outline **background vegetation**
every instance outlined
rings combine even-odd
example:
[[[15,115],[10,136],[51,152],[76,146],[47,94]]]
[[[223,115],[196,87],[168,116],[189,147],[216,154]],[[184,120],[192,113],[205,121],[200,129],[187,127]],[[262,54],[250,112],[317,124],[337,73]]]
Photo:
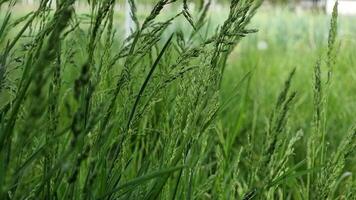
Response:
[[[76,8],[73,0],[54,1],[42,0],[33,11],[10,0],[0,0],[0,199],[355,199],[356,180],[354,176],[356,163],[355,155],[356,133],[353,114],[356,110],[355,93],[355,41],[353,37],[356,27],[350,17],[337,17],[337,3],[332,16],[305,12],[297,14],[285,8],[260,7],[261,1],[247,0],[241,1],[233,0],[221,10],[214,9],[208,1],[201,7],[190,8],[187,1],[159,0],[151,6],[152,11],[141,10],[140,6],[131,0],[132,33],[128,38],[124,37],[123,14],[116,10],[114,0],[87,1],[88,8]]]

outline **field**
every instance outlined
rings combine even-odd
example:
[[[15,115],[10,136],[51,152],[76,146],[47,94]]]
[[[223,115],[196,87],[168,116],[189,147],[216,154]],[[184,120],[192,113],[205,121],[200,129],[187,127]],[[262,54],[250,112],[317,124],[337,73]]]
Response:
[[[356,110],[356,56],[356,25],[352,16],[338,16],[336,4],[332,17],[321,12],[295,10],[285,6],[260,5],[260,1],[249,0],[241,1],[232,0],[229,5],[195,8],[180,1],[159,0],[157,5],[137,5],[131,0],[132,33],[128,38],[124,37],[124,13],[112,0],[90,1],[80,8],[73,6],[75,0],[65,0],[60,4],[45,0],[35,6],[18,5],[14,1],[0,0],[0,199],[264,199],[356,199],[356,127],[354,114]]]

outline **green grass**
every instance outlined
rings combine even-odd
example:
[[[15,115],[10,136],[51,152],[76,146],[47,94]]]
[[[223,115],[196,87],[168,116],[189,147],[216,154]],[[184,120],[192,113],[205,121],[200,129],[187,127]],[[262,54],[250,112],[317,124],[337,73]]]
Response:
[[[114,0],[90,1],[89,10],[74,10],[72,0],[66,0],[50,11],[50,1],[44,0],[37,10],[30,14],[20,12],[18,7],[13,8],[0,0],[0,194],[1,199],[354,199],[356,194],[355,165],[356,130],[354,126],[355,98],[355,41],[353,37],[356,29],[351,18],[311,13],[296,14],[284,8],[259,7],[259,1],[231,1],[230,13],[189,9],[183,1],[160,0],[150,11],[144,11],[132,1],[132,17],[137,25],[129,38],[123,38],[122,14],[114,10]]]
[[[304,129],[310,127],[308,123],[312,117],[313,73],[315,64],[317,60],[322,59],[322,63],[326,65],[327,41],[327,37],[330,17],[322,14],[318,15],[313,15],[306,13],[300,16],[290,13],[289,11],[277,9],[275,14],[266,14],[262,12],[256,16],[253,26],[259,28],[259,32],[243,40],[238,48],[230,59],[228,69],[230,73],[226,73],[226,89],[236,80],[236,74],[242,74],[252,70],[254,75],[252,77],[251,86],[253,89],[249,92],[254,99],[262,104],[260,108],[266,116],[268,113],[273,107],[276,94],[288,73],[294,68],[298,69],[293,82],[294,88],[299,92],[297,104],[298,112],[294,112],[293,124]],[[342,128],[342,131],[346,131],[353,122],[353,113],[356,109],[353,100],[353,92],[355,88],[352,83],[356,74],[354,69],[355,61],[352,55],[355,50],[355,44],[356,42],[352,36],[356,27],[351,25],[352,18],[344,17],[340,17],[339,22],[339,35],[337,39],[337,61],[334,71],[332,87],[329,104],[330,114],[327,118],[331,121],[330,128],[332,132],[336,132]],[[259,50],[257,44],[262,41],[268,43],[268,49],[264,50]],[[327,68],[323,64],[323,78],[327,75]],[[269,18],[275,18],[268,23]],[[339,98],[343,99],[341,104]]]

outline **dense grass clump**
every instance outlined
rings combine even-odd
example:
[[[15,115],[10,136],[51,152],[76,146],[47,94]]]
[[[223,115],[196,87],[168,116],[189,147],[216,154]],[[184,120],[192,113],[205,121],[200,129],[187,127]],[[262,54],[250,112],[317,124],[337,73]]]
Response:
[[[274,101],[267,117],[258,114],[258,107],[250,95],[255,74],[254,66],[248,66],[248,71],[238,75],[239,80],[227,88],[225,77],[232,77],[227,67],[231,56],[240,41],[258,30],[247,28],[262,2],[258,0],[231,0],[227,17],[220,26],[212,25],[209,16],[211,1],[206,1],[194,11],[185,0],[159,0],[144,17],[137,10],[137,1],[129,0],[131,18],[133,22],[131,33],[127,38],[121,36],[121,22],[117,17],[116,0],[88,1],[85,12],[74,5],[76,0],[40,0],[36,10],[28,13],[15,13],[17,4],[15,0],[0,0],[0,199],[336,199],[355,199],[356,180],[352,177],[355,168],[351,166],[356,143],[356,129],[349,123],[350,133],[340,133],[343,139],[329,146],[328,127],[329,107],[334,81],[333,76],[338,57],[337,28],[337,3],[332,16],[327,49],[314,65],[313,88],[311,124],[301,124],[296,128],[290,119],[293,112],[298,112],[294,107],[302,91],[294,91],[293,82],[299,70],[291,70]],[[169,9],[177,11],[172,14],[162,14]]]

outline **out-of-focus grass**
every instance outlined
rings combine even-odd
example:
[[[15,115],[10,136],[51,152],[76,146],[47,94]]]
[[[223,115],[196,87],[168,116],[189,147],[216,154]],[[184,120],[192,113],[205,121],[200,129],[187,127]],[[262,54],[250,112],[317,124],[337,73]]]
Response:
[[[259,116],[267,116],[267,113],[272,109],[273,105],[274,97],[285,77],[292,68],[296,68],[297,72],[294,81],[295,88],[298,92],[298,96],[296,104],[295,111],[290,117],[292,118],[290,125],[295,128],[310,129],[312,113],[313,78],[313,68],[318,59],[324,59],[327,46],[327,38],[330,16],[322,13],[314,13],[306,12],[298,13],[292,12],[287,9],[276,9],[265,10],[261,9],[254,19],[251,25],[253,27],[258,27],[259,32],[244,39],[229,60],[225,75],[223,87],[223,91],[228,91],[236,80],[249,71],[253,73],[249,87],[249,98],[255,102],[255,105],[251,105],[250,110],[258,109]],[[340,16],[339,21],[339,32],[337,44],[337,63],[334,69],[334,79],[331,88],[331,92],[328,111],[329,121],[330,140],[333,146],[333,141],[338,141],[342,135],[336,133],[339,132],[344,132],[349,128],[349,124],[354,121],[354,114],[356,111],[356,101],[354,101],[356,88],[354,81],[356,77],[356,70],[355,72],[356,60],[355,54],[356,48],[356,40],[354,36],[356,33],[355,17],[349,16]],[[258,124],[263,123],[264,118],[262,117]],[[229,91],[224,95],[229,96]]]
[[[261,10],[256,16],[251,24],[252,27],[258,27],[259,32],[248,37],[243,40],[230,58],[224,76],[222,88],[222,99],[228,98],[233,91],[232,86],[248,72],[252,73],[251,79],[245,84],[246,92],[239,95],[249,100],[244,101],[242,97],[229,108],[233,111],[224,115],[222,127],[226,127],[227,132],[235,131],[241,134],[241,138],[245,138],[250,133],[242,134],[244,130],[252,129],[256,135],[263,135],[268,124],[270,111],[273,110],[276,93],[280,90],[285,78],[292,68],[296,68],[296,74],[294,80],[293,89],[297,91],[297,97],[289,117],[288,125],[291,132],[302,130],[307,135],[313,135],[313,72],[315,63],[319,60],[325,60],[327,48],[327,38],[330,16],[322,13],[313,13],[307,12],[299,13],[291,12],[287,9]],[[326,132],[328,150],[336,148],[341,140],[348,131],[351,124],[355,123],[356,103],[356,82],[356,41],[355,37],[356,31],[355,16],[339,16],[339,31],[337,41],[337,59],[328,101]],[[303,159],[307,154],[305,136],[303,142],[296,145],[296,158]],[[347,169],[352,172],[356,172],[356,157],[352,155],[352,159],[348,160]],[[322,61],[323,77],[326,81],[327,70],[324,61]]]

